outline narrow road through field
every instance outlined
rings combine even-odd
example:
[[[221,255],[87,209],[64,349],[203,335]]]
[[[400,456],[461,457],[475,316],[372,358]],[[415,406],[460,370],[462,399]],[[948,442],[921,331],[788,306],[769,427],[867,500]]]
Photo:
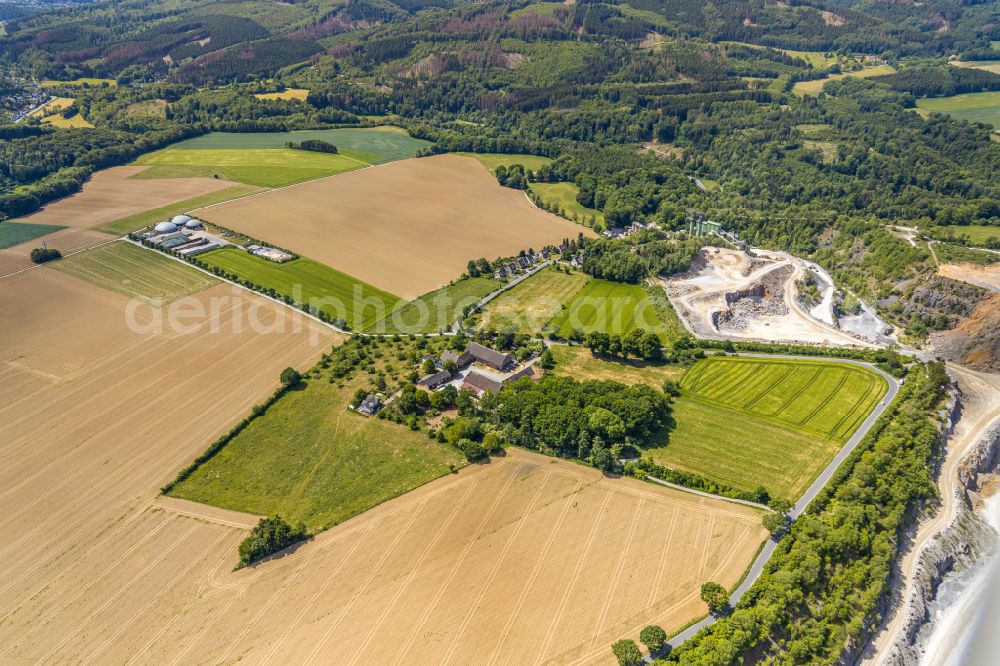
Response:
[[[937,512],[921,524],[913,538],[912,545],[899,561],[895,584],[901,591],[899,598],[905,600],[892,614],[890,619],[872,643],[862,663],[875,664],[880,662],[897,639],[907,615],[906,610],[914,592],[914,575],[921,551],[954,519],[958,500],[958,483],[956,474],[958,467],[970,449],[1000,417],[1000,375],[977,372],[957,365],[949,364],[948,370],[957,381],[963,393],[963,410],[954,434],[947,443],[947,452],[937,484],[942,504]]]
[[[538,264],[501,287],[494,291],[489,293],[474,305],[474,309],[480,308],[506,291],[513,288],[518,284],[536,273],[546,267],[553,264],[555,261],[550,259]],[[453,324],[450,333],[457,334],[460,330],[463,319],[460,319]]]
[[[872,427],[898,395],[900,382],[871,364],[850,359],[844,359],[759,353],[741,355],[776,359],[809,360],[821,359],[854,365],[866,368],[878,374],[885,379],[888,385],[887,393],[875,408],[799,499],[789,513],[790,520],[798,518],[829,481],[843,462],[850,456]],[[730,594],[730,605],[735,606],[747,591],[759,577],[778,544],[775,540],[769,539],[758,554],[744,579]],[[671,648],[675,648],[691,638],[701,630],[712,625],[717,619],[710,615],[688,627],[671,638],[667,643]]]

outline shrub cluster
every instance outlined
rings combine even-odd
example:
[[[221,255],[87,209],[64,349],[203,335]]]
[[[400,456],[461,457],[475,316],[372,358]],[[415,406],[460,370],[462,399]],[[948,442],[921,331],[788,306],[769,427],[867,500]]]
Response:
[[[239,546],[239,562],[236,569],[242,568],[254,563],[267,556],[280,551],[306,538],[308,534],[304,524],[300,522],[297,526],[293,527],[279,516],[274,516],[261,519]]]
[[[30,257],[31,261],[36,264],[40,264],[61,258],[62,256],[59,250],[52,248],[35,248],[31,250]]]

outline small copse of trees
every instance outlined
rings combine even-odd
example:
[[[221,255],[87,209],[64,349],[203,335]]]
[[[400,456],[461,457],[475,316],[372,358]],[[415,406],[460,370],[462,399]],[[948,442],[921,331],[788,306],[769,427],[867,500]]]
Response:
[[[303,522],[294,527],[290,525],[279,516],[262,518],[239,547],[239,562],[237,568],[242,568],[252,564],[267,556],[280,551],[306,538],[308,535]]]
[[[36,264],[40,264],[62,258],[62,254],[59,250],[52,248],[35,248],[31,250],[30,257],[31,261]]]

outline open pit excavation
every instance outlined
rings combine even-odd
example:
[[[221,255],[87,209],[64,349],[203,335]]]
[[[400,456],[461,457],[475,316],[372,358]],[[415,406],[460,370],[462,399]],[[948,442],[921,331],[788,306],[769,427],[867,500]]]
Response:
[[[838,294],[831,276],[819,266],[783,252],[752,249],[750,253],[712,247],[704,249],[688,273],[662,282],[671,302],[689,331],[697,337],[712,339],[759,340],[774,342],[798,342],[836,346],[871,346],[895,343],[891,330],[875,313],[863,305],[857,315],[838,316],[836,305]],[[798,285],[807,279],[814,288],[813,297],[805,301]]]

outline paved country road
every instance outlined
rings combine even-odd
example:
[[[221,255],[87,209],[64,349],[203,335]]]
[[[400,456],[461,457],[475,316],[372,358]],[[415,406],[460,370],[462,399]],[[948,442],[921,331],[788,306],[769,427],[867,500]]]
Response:
[[[869,363],[853,360],[814,356],[804,356],[758,353],[741,353],[736,355],[779,359],[831,361],[856,365],[874,371],[887,381],[888,389],[885,396],[826,467],[813,482],[788,514],[792,520],[798,518],[829,481],[843,462],[850,456],[871,428],[897,396],[901,384],[898,380]],[[769,539],[761,550],[744,579],[730,595],[730,605],[735,607],[749,588],[756,582],[777,546],[777,541]],[[710,615],[700,621],[688,627],[671,638],[667,644],[672,650],[691,638],[701,630],[712,625],[717,619]]]

